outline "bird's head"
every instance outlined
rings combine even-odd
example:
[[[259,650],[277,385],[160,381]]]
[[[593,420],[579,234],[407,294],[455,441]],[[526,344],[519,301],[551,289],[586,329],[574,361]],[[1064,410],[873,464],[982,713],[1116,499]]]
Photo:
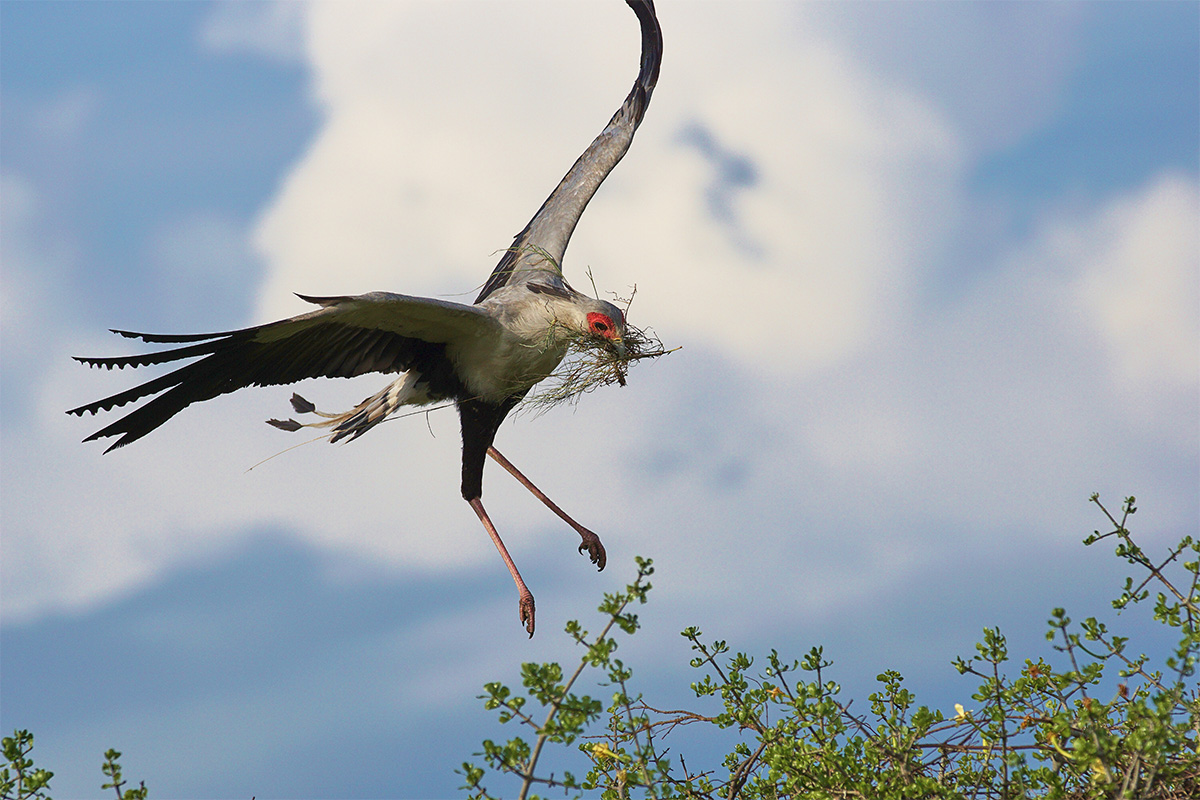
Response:
[[[591,300],[592,307],[586,311],[586,330],[588,334],[603,341],[605,347],[619,356],[623,356],[626,349],[624,339],[626,332],[626,325],[624,315],[621,310],[611,303],[601,300]]]
[[[542,390],[525,398],[525,403],[545,408],[564,402],[574,402],[580,397],[598,387],[616,383],[624,387],[630,364],[645,358],[656,358],[666,353],[657,337],[627,323],[623,311],[611,303],[572,292],[572,296],[560,305],[551,330],[556,330],[559,344],[564,348],[565,358],[547,378]]]

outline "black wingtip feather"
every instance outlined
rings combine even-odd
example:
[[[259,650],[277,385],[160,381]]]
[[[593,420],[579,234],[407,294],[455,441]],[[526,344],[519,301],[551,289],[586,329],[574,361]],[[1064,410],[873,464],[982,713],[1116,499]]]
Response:
[[[90,367],[104,367],[110,370],[114,368],[123,369],[127,366],[134,368],[167,363],[210,354],[216,351],[228,337],[224,337],[211,341],[201,341],[197,343],[160,352],[129,356],[113,357],[72,357],[73,359]]]
[[[252,332],[254,328],[227,331],[195,334],[157,334],[137,332],[115,329],[110,329],[110,331],[126,338],[140,339],[147,343],[161,343],[166,344],[177,343],[201,342]]]
[[[128,434],[106,448],[103,454],[108,454],[114,450],[124,446],[140,437],[141,436],[132,437]]]
[[[126,434],[115,442],[109,445],[102,453],[106,454],[117,448],[122,447],[140,437],[141,436],[135,436],[131,438],[131,434]],[[96,432],[82,440],[84,443],[100,439],[118,435],[117,431],[106,433],[107,429]]]

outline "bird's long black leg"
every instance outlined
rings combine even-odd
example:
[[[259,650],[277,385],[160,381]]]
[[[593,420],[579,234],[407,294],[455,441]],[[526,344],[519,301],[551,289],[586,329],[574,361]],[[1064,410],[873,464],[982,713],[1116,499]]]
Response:
[[[603,570],[606,564],[606,552],[598,536],[575,521],[540,490],[494,447],[488,447],[487,454],[508,471],[551,510],[578,532],[582,540],[579,551],[588,553],[592,563],[597,565],[599,570]]]
[[[532,638],[535,626],[535,608],[533,596],[525,584],[517,568],[483,506],[480,498],[477,497],[468,501],[479,518],[495,545],[512,576],[519,592],[519,618]]]

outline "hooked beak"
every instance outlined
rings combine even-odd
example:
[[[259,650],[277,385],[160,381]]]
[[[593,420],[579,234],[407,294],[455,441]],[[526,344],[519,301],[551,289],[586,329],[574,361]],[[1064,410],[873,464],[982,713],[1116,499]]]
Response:
[[[615,336],[609,342],[609,350],[619,361],[614,365],[617,379],[620,386],[624,387],[626,385],[625,372],[626,365],[623,363],[627,353],[627,349],[623,339],[619,336]]]

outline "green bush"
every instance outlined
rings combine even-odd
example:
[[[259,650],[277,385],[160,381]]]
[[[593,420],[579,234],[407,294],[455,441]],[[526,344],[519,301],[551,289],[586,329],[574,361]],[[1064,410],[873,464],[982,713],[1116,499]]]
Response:
[[[16,730],[12,737],[4,737],[0,742],[7,763],[0,770],[0,800],[52,800],[47,793],[53,772],[35,767],[30,756],[34,741],[33,735],[28,730]],[[122,778],[122,771],[119,761],[121,752],[111,749],[105,753],[101,769],[108,781],[102,784],[101,789],[113,789],[118,800],[146,800],[149,794],[143,781],[138,788],[121,791],[127,782]]]
[[[0,742],[6,762],[5,766],[0,769],[0,796],[5,800],[36,800],[49,797],[45,792],[54,773],[44,769],[35,768],[32,760],[29,756],[33,746],[33,736],[28,730],[17,730],[12,737],[4,737]]]
[[[1119,521],[1093,496],[1113,530],[1088,536],[1085,545],[1115,538],[1117,556],[1134,566],[1140,578],[1129,578],[1113,606],[1122,610],[1144,603],[1156,588],[1152,620],[1176,632],[1179,646],[1157,666],[1145,655],[1131,656],[1127,638],[1114,635],[1093,617],[1076,626],[1061,608],[1053,610],[1047,637],[1068,667],[1059,671],[1040,657],[1013,664],[1000,631],[986,628],[974,658],[954,660],[958,672],[977,680],[977,711],[956,706],[952,715],[918,705],[895,671],[884,671],[862,714],[842,699],[819,646],[793,662],[771,650],[762,669],[745,653],[732,654],[724,641],[706,642],[695,627],[682,631],[696,654],[690,665],[703,673],[692,686],[697,698],[719,699],[716,713],[659,710],[630,690],[632,671],[613,655],[618,647],[614,628],[633,636],[639,621],[629,608],[646,601],[653,569],[650,560],[637,559],[637,579],[621,593],[606,596],[599,610],[608,620],[594,637],[573,620],[565,631],[585,651],[568,679],[557,663],[523,665],[521,679],[528,698],[497,682],[485,685],[484,706],[528,732],[501,743],[483,741],[483,765],[463,763],[464,787],[474,799],[494,797],[484,783],[503,775],[520,782],[521,799],[535,787],[612,798],[1018,798],[1200,798],[1200,693],[1194,680],[1200,641],[1198,543],[1187,536],[1156,562],[1142,551],[1125,524],[1136,509],[1130,496]],[[667,758],[662,739],[682,724],[739,730],[739,741],[720,763],[694,768],[695,760]],[[576,747],[591,765],[586,775],[548,773],[538,767],[546,745]],[[572,690],[588,669],[601,671],[613,693],[610,705]]]

